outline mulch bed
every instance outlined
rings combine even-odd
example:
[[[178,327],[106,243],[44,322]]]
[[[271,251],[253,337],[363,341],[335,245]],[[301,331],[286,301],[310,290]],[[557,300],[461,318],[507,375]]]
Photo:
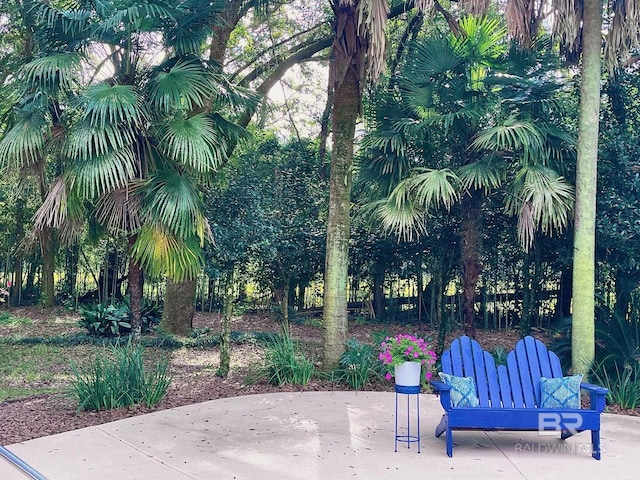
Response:
[[[97,412],[78,412],[72,398],[59,393],[43,395],[0,403],[0,445],[5,445],[161,410],[206,401],[235,396],[278,392],[339,390],[345,387],[331,382],[314,379],[305,387],[287,386],[278,387],[270,385],[263,380],[255,382],[246,381],[255,371],[261,356],[260,347],[249,345],[233,346],[231,373],[224,379],[216,376],[217,348],[205,349],[181,349],[172,353],[171,370],[173,381],[167,395],[160,404],[152,408],[140,406]],[[11,311],[13,315],[33,319],[31,324],[8,327],[0,325],[0,337],[11,335],[30,336],[48,336],[69,334],[80,329],[73,326],[75,314],[62,310],[42,310],[38,308],[24,308]],[[266,314],[253,314],[235,318],[232,329],[236,331],[254,331],[280,332],[280,325]],[[498,346],[511,350],[520,338],[517,331],[478,331],[478,340],[485,350]],[[372,341],[372,331],[383,330],[392,335],[407,329],[400,325],[389,325],[357,323],[350,326],[349,336],[362,341]],[[315,344],[318,352],[322,343],[322,328],[292,323],[291,328],[292,336],[308,344]],[[220,318],[217,314],[197,313],[193,327],[219,332]],[[640,416],[640,409],[628,411],[611,406],[610,412]],[[377,384],[372,389],[391,391],[391,386],[387,384]],[[451,334],[448,341],[461,333],[457,332]],[[428,333],[428,328],[416,330]]]

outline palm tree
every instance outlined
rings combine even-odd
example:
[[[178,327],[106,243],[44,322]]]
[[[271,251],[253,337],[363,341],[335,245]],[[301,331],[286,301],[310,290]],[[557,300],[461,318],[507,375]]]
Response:
[[[564,1],[553,3],[555,17],[554,28],[556,36],[560,39],[561,50],[570,61],[578,62],[581,58],[581,70],[579,124],[577,156],[573,277],[572,369],[577,373],[587,373],[595,355],[595,214],[595,204],[597,176],[598,137],[602,54],[602,24],[603,0],[576,0],[571,2]],[[635,0],[609,1],[612,20],[604,46],[604,55],[607,68],[612,71],[627,59],[632,49],[640,47],[640,11]],[[544,2],[537,13],[532,9],[522,11],[524,3],[514,0],[509,2],[511,32],[526,32],[530,25],[539,25],[542,13],[549,2]],[[529,30],[531,39],[536,35],[537,30]]]
[[[602,0],[584,0],[582,43],[582,75],[580,87],[580,107],[576,175],[576,200],[574,238],[572,325],[572,368],[575,373],[588,374],[595,357],[595,241],[597,172],[602,44],[601,36],[602,22]]]
[[[200,47],[206,36],[213,11],[209,4],[196,0],[175,5],[160,0],[141,4],[132,0],[123,2],[98,2],[84,6],[87,10],[74,9],[62,11],[47,5],[42,5],[40,29],[55,42],[62,32],[81,32],[84,40],[77,54],[55,50],[38,63],[27,64],[24,69],[25,82],[41,92],[52,79],[64,78],[67,93],[74,98],[66,102],[61,115],[66,122],[60,154],[64,166],[36,217],[36,226],[64,228],[68,239],[77,239],[86,201],[90,202],[92,215],[110,232],[122,232],[128,237],[130,254],[128,280],[134,335],[140,333],[140,304],[144,274],[156,276],[166,275],[175,281],[196,278],[202,263],[202,245],[208,234],[208,227],[202,213],[202,187],[208,185],[226,156],[228,140],[236,141],[244,132],[219,114],[224,105],[244,104],[248,97],[231,88],[220,73],[199,58]],[[159,62],[154,62],[159,48],[165,53]],[[200,112],[212,98],[212,110]],[[96,60],[98,52],[104,52],[104,56]]]
[[[324,338],[324,368],[330,369],[338,365],[340,355],[344,351],[348,327],[347,316],[348,245],[350,233],[350,211],[352,178],[353,150],[356,123],[360,110],[363,88],[367,77],[375,81],[384,69],[385,53],[385,34],[389,4],[388,0],[333,0],[331,4],[334,12],[334,39],[332,44],[328,91],[331,102],[332,142],[329,211],[328,215],[323,308]],[[437,0],[416,0],[413,4],[419,11],[426,12],[433,7],[445,16],[451,28],[457,28],[456,22],[449,13],[444,10]],[[464,0],[460,2],[466,10],[478,14],[485,14],[489,6],[488,0]]]
[[[1,168],[19,172],[23,179],[35,177],[37,193],[44,204],[49,189],[53,187],[50,171],[59,171],[61,167],[59,156],[61,145],[61,136],[65,129],[62,106],[69,98],[73,75],[80,67],[77,42],[58,42],[58,52],[52,52],[52,40],[37,27],[41,20],[37,8],[39,3],[29,0],[12,2],[8,7],[10,12],[16,13],[14,20],[19,23],[16,34],[9,36],[22,41],[12,46],[19,50],[11,61],[10,55],[5,65],[13,69],[4,76],[6,99],[13,100],[5,119],[5,129],[0,140]],[[54,284],[56,229],[47,225],[33,231],[26,239],[26,246],[32,248],[38,244],[42,260],[41,305],[50,306],[54,304]],[[14,57],[21,57],[17,62]],[[17,284],[22,279],[16,279]]]
[[[520,60],[517,64],[507,63],[505,31],[496,19],[468,17],[459,21],[460,34],[431,38],[419,43],[377,111],[377,130],[366,142],[372,149],[374,156],[365,166],[383,180],[381,191],[384,198],[376,203],[378,213],[385,227],[407,237],[426,230],[426,216],[431,208],[441,206],[449,210],[459,200],[459,227],[464,306],[465,330],[470,336],[475,334],[475,291],[480,269],[482,202],[484,193],[506,186],[505,205],[507,211],[520,217],[518,233],[525,249],[531,246],[536,229],[561,229],[566,225],[573,198],[571,188],[558,173],[573,139],[557,125],[562,119],[561,105],[552,97],[559,85],[547,79],[543,58],[513,49],[507,58]]]

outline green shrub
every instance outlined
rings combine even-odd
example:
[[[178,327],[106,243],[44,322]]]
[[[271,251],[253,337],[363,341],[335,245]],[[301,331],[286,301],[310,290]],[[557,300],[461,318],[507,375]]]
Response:
[[[292,340],[289,335],[281,335],[274,338],[267,347],[267,353],[266,376],[270,384],[279,386],[285,384],[302,385],[306,385],[314,374],[314,367],[313,362],[305,357],[299,350],[297,343]]]
[[[131,324],[129,321],[129,309],[125,304],[117,306],[102,303],[95,306],[85,307],[81,308],[82,317],[79,321],[79,325],[85,327],[91,335],[104,336],[119,336],[128,333],[131,329]]]
[[[143,403],[148,406],[153,406],[160,402],[165,395],[171,382],[171,378],[168,374],[168,356],[157,362],[154,369],[151,373],[146,373],[143,361],[143,347],[139,345],[133,346],[129,341],[125,347],[113,346],[106,349],[87,365],[83,367],[74,362],[71,366],[73,374],[71,393],[78,401],[80,410],[97,410],[118,408]]]
[[[640,405],[640,366],[637,362],[632,366],[628,364],[621,368],[616,364],[604,363],[599,363],[592,374],[594,381],[598,384],[608,389],[607,402],[618,406],[624,409],[634,409]]]
[[[80,309],[82,316],[79,325],[86,328],[91,335],[106,337],[111,337],[125,335],[131,331],[130,314],[130,308],[126,299],[123,303],[118,305],[102,303],[94,306],[85,306]],[[141,323],[143,332],[151,331],[160,323],[162,315],[162,310],[159,304],[152,303],[143,298],[141,306]]]
[[[382,378],[381,373],[381,364],[375,360],[377,351],[372,344],[361,343],[355,339],[349,339],[346,345],[346,350],[342,355],[340,359],[340,368],[338,372],[338,379],[345,382],[352,388],[357,390],[363,388],[370,380],[372,376]]]
[[[494,360],[496,366],[503,365],[507,365],[507,357],[509,350],[502,346],[496,346],[492,349],[491,354]]]
[[[16,317],[7,312],[0,312],[0,325],[14,326],[29,325],[33,323],[31,319],[22,317]]]

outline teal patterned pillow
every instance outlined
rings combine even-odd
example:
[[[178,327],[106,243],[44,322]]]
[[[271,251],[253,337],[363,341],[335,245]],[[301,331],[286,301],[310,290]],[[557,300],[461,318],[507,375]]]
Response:
[[[452,407],[479,407],[479,402],[476,391],[475,383],[472,377],[461,377],[455,376],[441,372],[438,373],[443,382],[451,387],[450,395]]]
[[[583,376],[582,374],[558,378],[550,378],[540,377],[540,383],[541,397],[540,408],[550,408],[555,409],[559,408],[580,409],[580,386]]]

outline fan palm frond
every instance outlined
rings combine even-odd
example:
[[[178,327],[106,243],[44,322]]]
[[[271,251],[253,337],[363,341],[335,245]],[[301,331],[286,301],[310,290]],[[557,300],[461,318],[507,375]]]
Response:
[[[198,114],[187,118],[175,117],[165,124],[160,133],[160,148],[165,155],[194,170],[201,173],[210,173],[219,167],[226,155],[226,143],[214,125],[211,118],[203,114]]]
[[[144,111],[141,98],[132,86],[128,85],[110,85],[106,83],[101,83],[89,87],[84,94],[86,112],[85,117],[89,122],[92,127],[103,128],[109,123],[113,125],[122,124],[137,127],[141,125],[144,120],[143,113]]]
[[[158,226],[146,225],[140,229],[131,251],[132,256],[139,262],[145,272],[152,276],[158,277],[167,276],[178,282],[191,278],[196,278],[200,271],[204,262],[202,249],[197,237],[180,238],[168,233]]]
[[[532,122],[519,120],[511,116],[503,123],[499,125],[485,129],[479,132],[471,143],[471,148],[477,150],[482,150],[516,152],[521,152],[525,161],[536,160],[543,160],[546,155],[544,151],[545,139],[539,129]]]
[[[496,60],[502,57],[508,51],[508,45],[506,41],[507,30],[500,19],[496,17],[468,15],[460,19],[459,24],[461,31],[465,34],[451,37],[452,49],[461,57],[468,61],[482,65],[489,66],[492,60]]]
[[[411,241],[415,237],[426,233],[425,212],[419,205],[415,205],[410,196],[410,192],[407,189],[407,184],[399,184],[389,197],[389,198],[371,203],[368,207],[379,219],[385,232],[390,233],[395,233],[400,240]]]
[[[133,151],[127,147],[122,149],[95,156],[89,159],[79,158],[70,164],[69,169],[72,186],[78,189],[80,195],[86,198],[96,198],[111,190],[116,190],[123,187],[135,177],[136,160]]]
[[[399,131],[395,129],[389,129],[383,130],[379,129],[365,136],[361,143],[362,148],[373,150],[377,150],[386,154],[387,153],[399,156],[404,156],[406,153],[406,141],[403,134]],[[376,155],[374,159],[379,160],[383,157]],[[381,171],[381,173],[388,173],[388,171]]]
[[[435,208],[442,206],[449,211],[453,203],[459,199],[460,195],[460,180],[454,172],[448,168],[441,169],[419,168],[415,168],[417,174],[411,177],[407,181],[409,184],[412,194],[415,195],[415,201],[426,209]]]
[[[213,106],[214,110],[230,110],[234,112],[242,112],[247,109],[255,109],[263,99],[263,96],[253,90],[231,83],[225,74],[219,73],[213,73],[212,77],[216,92]]]
[[[177,109],[189,111],[204,106],[206,101],[214,95],[215,89],[212,75],[198,61],[178,60],[174,65],[168,68],[160,67],[160,71],[153,75],[149,84],[149,96],[155,107],[161,111],[171,111]]]
[[[465,189],[470,190],[482,189],[487,193],[500,187],[504,181],[506,176],[505,165],[501,162],[497,162],[493,156],[484,156],[481,160],[464,165],[458,170],[458,175]]]
[[[39,232],[54,228],[58,230],[58,234],[59,240],[63,243],[71,244],[79,240],[82,229],[84,214],[84,210],[81,199],[68,189],[64,177],[60,176],[54,180],[43,202],[34,215],[33,220],[33,224],[34,231]]]
[[[40,111],[33,111],[29,112],[22,112],[18,122],[11,127],[4,135],[0,141],[0,166],[5,167],[10,166],[20,169],[24,167],[40,161],[44,158],[46,139],[49,134],[50,128],[49,118]]]
[[[202,240],[205,234],[204,220],[201,211],[201,199],[197,186],[191,177],[174,172],[159,172],[150,179],[144,188],[143,205],[143,215],[147,221],[163,225],[167,231],[182,238],[196,236]]]
[[[567,225],[574,201],[574,189],[565,179],[549,168],[540,165],[523,167],[517,174],[511,190],[511,196],[507,197],[506,208],[508,212],[519,216],[518,229],[518,236],[524,248],[528,249],[532,244],[536,228],[540,228],[545,234],[563,230]]]
[[[417,84],[425,83],[433,80],[433,77],[452,70],[459,66],[464,60],[458,55],[448,39],[444,37],[438,36],[436,37],[431,37],[412,45],[413,54],[407,66],[403,71],[403,75],[410,81]]]
[[[34,59],[26,64],[19,70],[18,75],[22,82],[26,91],[35,90],[42,90],[54,94],[59,91],[69,91],[73,88],[75,81],[78,77],[81,67],[80,56],[75,53],[61,53]]]
[[[65,141],[64,150],[65,155],[70,158],[77,158],[88,159],[103,155],[107,155],[111,152],[130,147],[135,141],[134,133],[125,125],[121,126],[112,124],[106,124],[103,128],[93,127],[86,122],[76,125],[70,132]]]
[[[49,30],[55,32],[61,32],[65,39],[86,39],[88,35],[90,25],[89,23],[92,13],[89,9],[78,8],[77,4],[65,5],[64,4],[56,6],[44,2],[38,5],[37,19],[48,27]]]
[[[95,3],[97,12],[103,20],[96,25],[96,34],[100,36],[108,36],[114,32],[123,32],[122,28],[123,24],[134,26],[140,31],[145,31],[155,27],[155,30],[160,23],[167,21],[175,22],[174,9],[169,2],[165,2],[161,0],[152,0],[143,2],[133,1],[122,1],[100,0]]]
[[[228,120],[218,113],[212,112],[207,116],[211,119],[217,131],[221,132],[225,139],[229,140],[234,143],[250,137],[250,133],[246,129],[239,125]]]
[[[142,182],[135,182],[127,185],[127,186],[110,190],[100,197],[95,207],[94,214],[99,223],[104,225],[110,232],[115,233],[123,232],[129,234],[138,231],[141,227],[142,223],[140,219],[140,190],[143,186]]]

